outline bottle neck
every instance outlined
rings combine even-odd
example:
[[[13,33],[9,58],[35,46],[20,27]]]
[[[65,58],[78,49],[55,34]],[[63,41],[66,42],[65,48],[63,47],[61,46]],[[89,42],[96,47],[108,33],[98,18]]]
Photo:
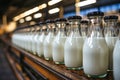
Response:
[[[92,24],[92,28],[91,37],[104,37],[103,30],[102,21],[102,17],[96,17],[91,20]]]
[[[54,31],[55,24],[53,23],[48,23],[47,26],[47,32],[49,33],[53,33]]]
[[[65,26],[66,26],[65,22],[60,22],[56,23],[56,24],[58,28],[58,35],[65,35]]]
[[[85,37],[87,36],[88,32],[88,24],[82,24],[81,27],[81,35]]]
[[[41,28],[37,31],[38,35],[40,35],[42,34],[42,29]]]
[[[105,35],[111,37],[117,37],[119,32],[119,31],[116,26],[117,22],[118,21],[108,21],[106,22],[105,31]]]
[[[108,28],[112,28],[110,27],[115,28],[116,23],[117,25],[117,20],[116,22],[114,21],[110,21],[106,22],[107,29]]]
[[[48,30],[47,33],[48,38],[49,37],[53,37],[54,35],[54,28],[51,27],[51,28],[46,29]]]
[[[50,33],[54,33],[54,29],[53,28],[49,28],[47,32]]]
[[[80,29],[80,24],[76,22],[76,23],[71,22],[70,25],[71,33],[70,31],[70,36],[73,36],[71,35],[76,36],[80,36],[80,32],[79,27]]]
[[[34,28],[31,28],[30,35],[34,34],[35,30]]]
[[[58,36],[65,36],[65,32],[64,28],[62,28],[58,29],[57,37]]]

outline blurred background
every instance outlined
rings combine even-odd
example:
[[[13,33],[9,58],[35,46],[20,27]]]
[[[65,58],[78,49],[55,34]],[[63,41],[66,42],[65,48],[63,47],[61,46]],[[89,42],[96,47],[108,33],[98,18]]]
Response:
[[[120,0],[0,0],[0,34],[12,32],[16,27],[19,27],[31,24],[34,24],[38,22],[47,20],[48,19],[54,19],[59,17],[63,17],[67,18],[69,16],[76,15],[80,15],[84,17],[85,17],[88,12],[97,11],[101,11],[108,15],[109,14],[118,14],[119,16],[120,8]]]

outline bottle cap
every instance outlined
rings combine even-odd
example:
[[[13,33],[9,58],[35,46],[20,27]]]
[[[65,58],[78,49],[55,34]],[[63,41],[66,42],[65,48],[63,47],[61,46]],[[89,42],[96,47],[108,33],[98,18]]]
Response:
[[[104,16],[104,13],[100,11],[93,11],[95,12],[91,12],[87,14],[87,17],[94,16]]]
[[[52,20],[46,20],[46,23],[54,23],[56,21]]]
[[[66,21],[66,25],[69,25],[68,21],[67,23]]]
[[[113,15],[109,15],[111,16],[106,16],[105,15],[104,20],[116,19],[117,21],[118,17],[119,16]]]
[[[39,25],[43,25],[47,23],[44,22],[39,22]]]
[[[62,21],[66,22],[68,20],[65,18],[57,18],[56,17],[55,22],[64,22]]]
[[[75,19],[80,19],[81,21],[82,17],[80,16],[72,16],[68,17],[68,20]]]
[[[82,20],[81,23],[82,24],[88,24],[90,22],[86,20]]]

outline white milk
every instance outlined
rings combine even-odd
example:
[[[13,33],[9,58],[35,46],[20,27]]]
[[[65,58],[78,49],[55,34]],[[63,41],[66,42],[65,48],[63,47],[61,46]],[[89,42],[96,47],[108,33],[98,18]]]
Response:
[[[43,50],[43,44],[45,37],[44,33],[43,32],[41,36],[39,36],[37,43],[37,53],[39,57],[43,56],[44,51]]]
[[[24,39],[23,43],[24,41],[24,49],[27,50],[26,48],[27,42],[27,34],[25,34]]]
[[[28,34],[25,42],[26,42],[26,50],[29,51],[29,48],[28,50],[29,46],[29,42],[30,34]]]
[[[15,44],[16,44],[16,34],[13,34],[12,37],[12,43]]]
[[[51,33],[49,33],[46,37],[44,41],[44,56],[46,60],[48,60],[52,59],[52,43],[54,39],[53,35],[52,37],[53,34]]]
[[[60,64],[58,63],[63,63],[64,61],[64,45],[66,38],[67,37],[61,37],[57,36],[57,38],[56,36],[53,42],[52,55],[53,53],[53,60],[54,62]]]
[[[107,45],[108,45],[109,51],[109,70],[112,70],[113,68],[113,51],[116,41],[118,38],[119,37],[105,37]]]
[[[82,37],[75,37],[77,38],[73,37],[68,37],[65,42],[64,51],[64,62],[66,67],[71,68],[75,68],[82,67],[82,50],[84,41]]]
[[[114,50],[113,55],[113,67],[114,79],[116,80],[120,80],[120,40],[117,40]]]
[[[35,44],[34,46],[35,42],[35,35],[33,35],[32,38],[31,48],[31,52],[35,55],[36,54],[32,52],[34,52]]]
[[[32,52],[32,47],[34,40],[34,34],[32,34],[30,35],[29,46],[29,51]]]
[[[35,36],[34,34],[32,45],[32,50],[33,54],[36,54],[37,50],[37,46],[38,36],[38,32]]]
[[[31,35],[29,33],[28,37],[27,46],[28,51],[30,51],[30,49],[31,45],[30,47],[31,43],[32,39],[31,40]]]
[[[107,72],[108,66],[108,48],[106,42],[104,38],[95,37],[93,38],[87,38],[84,43],[83,50],[83,66],[85,74],[93,76],[98,76],[104,74],[108,73]]]

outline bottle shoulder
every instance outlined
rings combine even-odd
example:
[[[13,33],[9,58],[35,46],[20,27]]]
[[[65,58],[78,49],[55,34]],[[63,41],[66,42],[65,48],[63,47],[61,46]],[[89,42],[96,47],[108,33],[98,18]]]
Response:
[[[84,47],[88,47],[92,49],[96,48],[94,49],[98,48],[103,49],[108,49],[108,47],[104,37],[93,37],[91,38],[90,36],[88,39],[87,37],[84,43]]]

